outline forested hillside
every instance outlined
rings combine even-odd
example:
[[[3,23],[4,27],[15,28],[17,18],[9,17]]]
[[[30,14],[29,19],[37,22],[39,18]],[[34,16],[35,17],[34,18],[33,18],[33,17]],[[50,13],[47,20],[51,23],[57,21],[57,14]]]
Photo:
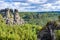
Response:
[[[59,12],[21,12],[19,13],[22,18],[26,21],[27,21],[27,23],[39,25],[43,26],[44,25],[49,21],[52,20],[58,20],[57,16],[58,17],[60,15]]]
[[[47,24],[47,22],[52,20],[53,21],[59,20],[58,19],[59,14],[60,16],[59,12],[58,14],[56,13],[45,13],[31,12],[20,12],[19,15],[20,13],[20,17],[22,17],[24,19],[25,23],[25,24],[18,25],[14,24],[12,25],[11,23],[10,25],[5,23],[5,21],[3,17],[2,16],[1,14],[0,17],[0,40],[38,40],[38,37],[36,37],[40,35],[38,35],[39,33],[40,32],[44,29],[46,24]],[[60,40],[60,30],[56,30],[55,32],[56,36],[56,40]],[[45,36],[46,36],[46,35],[45,34]],[[49,37],[49,36],[48,35],[48,37]]]
[[[43,28],[41,26],[28,24],[20,25],[14,25],[10,24],[10,25],[5,23],[5,21],[2,16],[1,14],[0,16],[0,40],[37,40],[37,36],[36,32],[37,30],[41,30]]]

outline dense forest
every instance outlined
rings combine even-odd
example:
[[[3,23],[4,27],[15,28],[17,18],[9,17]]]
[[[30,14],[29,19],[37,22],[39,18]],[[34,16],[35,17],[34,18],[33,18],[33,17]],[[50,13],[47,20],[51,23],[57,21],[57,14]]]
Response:
[[[26,21],[27,21],[27,23],[38,25],[44,26],[44,24],[45,26],[47,22],[53,20],[58,20],[58,16],[60,15],[59,12],[21,12],[19,13],[22,18]]]
[[[37,30],[40,31],[43,29],[47,22],[53,20],[54,21],[58,20],[58,16],[60,15],[59,13],[55,13],[51,12],[53,13],[49,12],[42,12],[44,13],[36,12],[19,12],[21,18],[22,16],[23,20],[24,18],[25,24],[19,25],[14,25],[10,24],[10,25],[5,24],[5,20],[3,18],[1,14],[0,17],[0,40],[37,40],[38,39],[37,36]],[[55,35],[56,33],[56,39],[59,40],[60,40],[60,30],[56,30]]]

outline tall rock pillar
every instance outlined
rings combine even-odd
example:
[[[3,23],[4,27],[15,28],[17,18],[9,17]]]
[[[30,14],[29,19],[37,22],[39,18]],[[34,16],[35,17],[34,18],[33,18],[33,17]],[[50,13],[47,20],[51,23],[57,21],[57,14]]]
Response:
[[[6,24],[11,24],[9,23],[13,24],[13,16],[10,11],[11,10],[7,8],[6,11]]]
[[[16,8],[14,11],[14,24],[19,24],[20,22],[20,17],[18,13],[18,10]]]
[[[19,24],[23,24],[24,22],[22,18],[21,19],[17,9],[15,9],[14,12],[15,12],[14,15],[14,23]]]

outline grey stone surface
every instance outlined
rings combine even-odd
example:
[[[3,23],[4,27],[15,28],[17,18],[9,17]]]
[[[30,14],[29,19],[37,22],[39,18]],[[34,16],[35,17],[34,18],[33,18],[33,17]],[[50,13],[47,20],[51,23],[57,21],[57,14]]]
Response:
[[[6,20],[6,24],[24,24],[24,20],[21,18],[17,9],[14,9],[14,12],[13,9],[5,8],[7,9],[1,9],[0,12],[1,13],[3,14],[3,18]]]

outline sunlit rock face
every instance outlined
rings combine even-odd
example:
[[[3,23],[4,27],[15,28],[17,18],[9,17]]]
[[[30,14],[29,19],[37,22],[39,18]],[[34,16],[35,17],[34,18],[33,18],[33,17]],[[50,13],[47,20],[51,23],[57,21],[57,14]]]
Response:
[[[3,11],[1,8],[0,13],[4,14],[3,15],[3,17],[6,21],[6,24],[24,24],[24,20],[21,18],[17,9],[14,9],[14,12],[13,9],[5,8],[7,9],[3,9]]]
[[[17,24],[23,24],[24,22],[24,20],[20,18],[20,16],[17,9],[15,9],[14,12],[15,12],[14,15],[14,23]]]
[[[13,16],[13,15],[10,9],[6,9],[6,24],[11,24],[9,23],[13,24],[13,19],[14,21]]]

